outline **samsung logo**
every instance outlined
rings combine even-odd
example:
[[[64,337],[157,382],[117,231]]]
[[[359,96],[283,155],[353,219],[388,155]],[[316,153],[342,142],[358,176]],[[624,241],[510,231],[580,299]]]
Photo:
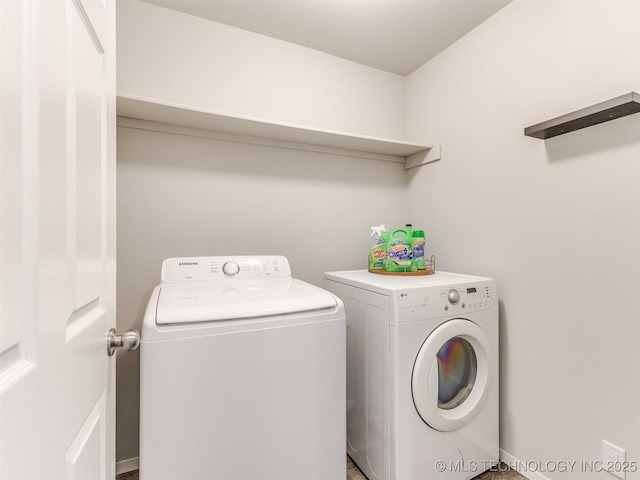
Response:
[[[179,266],[185,266],[198,265],[198,262],[179,262]]]

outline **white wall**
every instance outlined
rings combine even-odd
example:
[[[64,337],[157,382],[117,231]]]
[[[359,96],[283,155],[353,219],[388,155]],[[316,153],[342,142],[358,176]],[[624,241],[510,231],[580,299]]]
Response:
[[[118,92],[161,100],[225,113],[387,138],[404,138],[403,100],[404,77],[360,65],[337,57],[268,37],[145,3],[129,0],[118,0]]]
[[[437,255],[440,269],[493,276],[497,279],[501,305],[501,446],[507,459],[578,462],[573,472],[542,472],[548,478],[612,479],[609,474],[588,472],[579,463],[600,460],[602,439],[628,450],[627,460],[640,463],[640,177],[640,118],[638,114],[544,141],[523,136],[523,128],[632,91],[640,92],[640,2],[529,1],[517,0],[407,78],[406,121],[408,138],[427,138],[442,144],[442,161],[412,172],[409,183],[410,214],[414,222],[427,226],[427,242]],[[639,472],[627,474],[627,479],[640,478]]]

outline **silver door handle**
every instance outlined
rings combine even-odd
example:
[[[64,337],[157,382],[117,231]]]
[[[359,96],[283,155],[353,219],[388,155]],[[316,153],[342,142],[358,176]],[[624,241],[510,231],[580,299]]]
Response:
[[[121,347],[128,351],[137,349],[140,343],[140,334],[136,329],[129,330],[122,335],[117,335],[116,331],[113,327],[108,333],[107,346],[109,356],[113,355],[116,349]]]

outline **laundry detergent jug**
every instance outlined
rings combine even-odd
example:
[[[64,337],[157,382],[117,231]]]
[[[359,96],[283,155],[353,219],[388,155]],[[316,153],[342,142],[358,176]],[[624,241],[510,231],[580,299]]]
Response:
[[[386,238],[387,255],[386,266],[386,270],[390,272],[405,272],[413,270],[412,259],[413,238],[412,237],[412,226],[408,223],[405,228],[391,231]]]

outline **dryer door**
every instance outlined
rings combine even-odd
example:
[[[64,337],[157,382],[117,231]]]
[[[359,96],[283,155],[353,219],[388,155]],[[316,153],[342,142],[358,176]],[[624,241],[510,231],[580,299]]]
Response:
[[[494,357],[487,337],[480,327],[471,321],[464,319],[453,319],[442,324],[429,335],[419,350],[412,373],[412,393],[415,406],[420,417],[431,427],[440,431],[451,431],[460,428],[469,422],[482,407],[490,381],[489,374]]]

